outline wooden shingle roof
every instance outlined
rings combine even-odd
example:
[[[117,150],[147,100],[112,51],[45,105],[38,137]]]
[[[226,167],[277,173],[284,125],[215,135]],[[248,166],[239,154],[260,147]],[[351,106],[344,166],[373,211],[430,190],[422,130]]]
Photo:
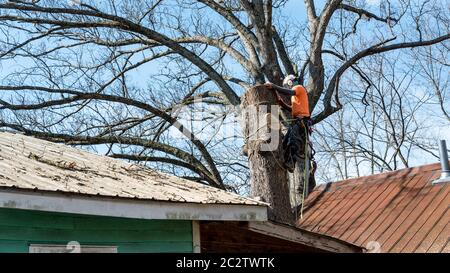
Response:
[[[0,131],[0,189],[12,189],[67,193],[95,196],[144,200],[163,201],[183,203],[247,205],[264,207],[268,204],[229,192],[147,168],[140,165],[130,164],[123,161],[95,154],[65,145],[51,142],[20,134]]]

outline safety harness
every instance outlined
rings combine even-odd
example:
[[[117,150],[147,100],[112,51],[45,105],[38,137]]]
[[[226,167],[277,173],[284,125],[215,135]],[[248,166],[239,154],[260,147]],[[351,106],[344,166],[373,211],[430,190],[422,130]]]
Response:
[[[312,124],[310,118],[295,118],[288,121],[288,130],[286,134],[283,138],[282,146],[283,150],[283,167],[292,173],[295,168],[296,162],[302,159],[301,153],[303,156],[305,164],[303,174],[303,187],[301,195],[300,214],[300,220],[303,216],[304,200],[309,193],[315,186],[315,180],[314,175],[317,165],[314,159],[315,152],[312,145],[310,138],[312,131]],[[281,105],[287,105],[276,91],[277,103]],[[296,211],[295,215],[298,215],[296,205],[295,209]]]

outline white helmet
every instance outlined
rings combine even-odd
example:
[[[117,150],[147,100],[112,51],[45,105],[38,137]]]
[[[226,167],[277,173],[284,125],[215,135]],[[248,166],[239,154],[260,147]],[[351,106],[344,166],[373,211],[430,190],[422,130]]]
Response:
[[[296,81],[296,77],[294,75],[290,74],[291,75],[286,76],[283,81],[283,86],[285,86],[292,87],[294,84],[295,79]]]

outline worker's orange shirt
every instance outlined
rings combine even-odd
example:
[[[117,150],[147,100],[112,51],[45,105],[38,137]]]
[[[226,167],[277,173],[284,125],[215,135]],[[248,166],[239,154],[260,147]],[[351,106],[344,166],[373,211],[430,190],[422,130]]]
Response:
[[[295,91],[295,95],[291,97],[292,115],[295,117],[310,117],[308,98],[308,95],[306,90],[303,86],[299,85],[296,85],[291,89]]]

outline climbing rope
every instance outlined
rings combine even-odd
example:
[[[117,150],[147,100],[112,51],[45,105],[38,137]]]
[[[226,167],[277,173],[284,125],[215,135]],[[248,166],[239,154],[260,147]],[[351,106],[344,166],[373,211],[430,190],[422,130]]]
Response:
[[[304,218],[303,217],[304,202],[307,194],[307,190],[309,181],[309,153],[308,155],[309,139],[308,129],[306,126],[304,122],[304,120],[302,120],[303,125],[305,129],[305,157],[304,176],[303,187],[301,199],[300,214],[300,219]]]

